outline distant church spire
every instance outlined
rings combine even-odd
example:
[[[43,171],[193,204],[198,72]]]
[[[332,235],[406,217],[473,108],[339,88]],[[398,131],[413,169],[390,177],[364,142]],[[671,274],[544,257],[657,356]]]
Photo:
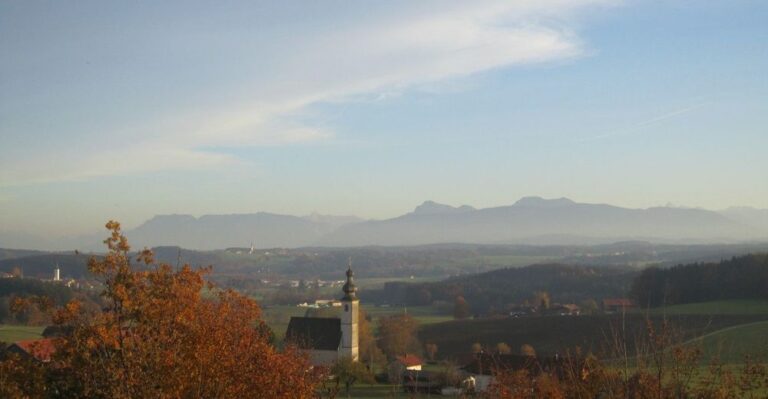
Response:
[[[352,261],[350,256],[348,265],[348,269],[346,272],[347,280],[343,287],[343,291],[346,295],[341,299],[346,300],[353,300],[357,299],[356,296],[357,288],[354,284],[353,278],[354,274],[351,268]]]
[[[341,326],[342,340],[339,352],[339,356],[351,359],[353,361],[358,361],[359,357],[359,331],[358,321],[359,317],[359,300],[356,295],[357,289],[353,280],[354,274],[351,267],[351,258],[350,256],[348,269],[346,272],[347,280],[343,287],[345,295],[342,299],[343,307],[343,311],[341,315]]]

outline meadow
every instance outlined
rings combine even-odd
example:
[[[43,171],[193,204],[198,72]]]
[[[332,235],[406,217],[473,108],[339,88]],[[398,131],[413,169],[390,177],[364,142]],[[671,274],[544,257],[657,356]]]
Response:
[[[649,311],[650,314],[656,314],[679,315],[683,314],[694,315],[721,315],[725,314],[734,315],[768,315],[768,301],[760,300],[726,300],[722,301],[715,301],[685,304],[655,308]]]
[[[14,325],[2,324],[0,327],[0,342],[10,343],[21,340],[34,339],[41,338],[44,327],[40,326],[32,326]]]

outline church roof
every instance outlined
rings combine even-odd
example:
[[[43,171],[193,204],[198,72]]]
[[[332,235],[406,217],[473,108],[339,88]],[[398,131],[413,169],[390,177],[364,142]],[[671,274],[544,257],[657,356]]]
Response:
[[[302,349],[326,350],[337,351],[341,342],[341,319],[335,318],[291,317],[286,333],[286,338],[296,344]]]

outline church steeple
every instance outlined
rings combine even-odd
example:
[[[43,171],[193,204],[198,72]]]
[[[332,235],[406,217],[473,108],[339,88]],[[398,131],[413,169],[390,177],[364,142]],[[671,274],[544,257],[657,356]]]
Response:
[[[358,342],[358,334],[359,300],[356,295],[357,289],[353,280],[354,274],[351,268],[351,257],[350,259],[348,269],[346,273],[347,280],[343,287],[344,297],[342,298],[343,310],[341,317],[342,341],[339,356],[349,358],[353,361],[357,361],[359,357]]]
[[[353,300],[357,299],[356,294],[357,288],[354,284],[353,278],[354,274],[351,268],[351,260],[350,258],[348,269],[346,272],[347,280],[343,287],[343,291],[346,295],[341,299],[346,300]]]

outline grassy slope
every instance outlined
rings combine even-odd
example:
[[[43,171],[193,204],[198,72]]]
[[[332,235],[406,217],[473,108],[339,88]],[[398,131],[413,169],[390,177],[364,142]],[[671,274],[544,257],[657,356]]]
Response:
[[[41,334],[44,328],[40,326],[30,326],[8,325],[4,324],[0,326],[0,342],[12,343],[21,340],[41,338]]]
[[[768,321],[762,321],[725,328],[711,333],[695,339],[688,343],[699,346],[703,352],[703,359],[717,358],[726,363],[741,363],[748,355],[754,358],[766,360],[768,355]]]
[[[677,305],[653,309],[650,314],[666,314],[671,315],[688,314],[711,315],[727,314],[738,315],[759,315],[761,314],[768,315],[768,301],[754,300],[729,300],[725,301],[719,301],[696,303]]]

